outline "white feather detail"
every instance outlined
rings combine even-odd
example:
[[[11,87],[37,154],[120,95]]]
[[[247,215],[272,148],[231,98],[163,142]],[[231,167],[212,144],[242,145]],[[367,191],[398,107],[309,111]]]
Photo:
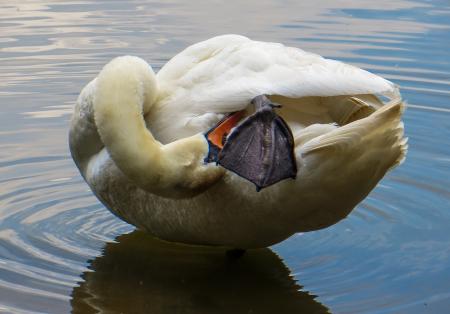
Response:
[[[151,125],[152,130],[162,142],[168,142],[201,131],[197,128],[185,128],[189,125],[204,125],[203,119],[205,113],[225,113],[245,109],[253,98],[260,94],[285,96],[291,98],[301,98],[309,96],[318,96],[325,97],[343,95],[378,94],[395,97],[399,89],[392,83],[378,76],[353,66],[337,61],[326,59],[320,56],[297,48],[287,47],[281,44],[253,41],[245,37],[236,35],[222,35],[189,47],[172,58],[157,74],[160,92],[158,108],[153,111],[150,119],[157,122]],[[172,124],[167,128],[169,120]]]

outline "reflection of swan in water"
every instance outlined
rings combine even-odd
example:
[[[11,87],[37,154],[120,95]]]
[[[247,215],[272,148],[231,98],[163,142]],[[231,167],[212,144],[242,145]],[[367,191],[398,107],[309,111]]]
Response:
[[[314,299],[312,295],[302,292],[290,275],[289,271],[278,256],[269,249],[250,250],[242,259],[227,259],[223,254],[223,250],[207,247],[194,247],[171,244],[154,239],[142,232],[136,232],[118,237],[118,243],[107,244],[104,254],[91,262],[92,272],[86,272],[83,276],[85,282],[73,290],[72,298],[73,313],[313,313],[328,313],[328,309]]]

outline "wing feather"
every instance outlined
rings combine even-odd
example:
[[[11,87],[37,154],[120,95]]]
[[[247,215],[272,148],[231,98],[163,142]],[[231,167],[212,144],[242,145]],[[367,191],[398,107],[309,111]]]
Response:
[[[387,167],[393,168],[402,162],[406,156],[407,148],[407,140],[404,136],[404,126],[400,119],[404,108],[404,104],[400,98],[379,109],[370,116],[335,129],[327,133],[312,139],[304,144],[300,149],[303,158],[307,158],[311,155],[324,154],[333,156],[334,162],[340,158],[348,159],[342,162],[351,163],[360,162],[361,164],[382,160],[384,160]]]
[[[232,35],[224,35],[199,43],[188,48],[177,55],[164,66],[157,75],[164,95],[170,95],[172,104],[178,98],[182,99],[184,105],[202,112],[206,109],[218,112],[228,112],[243,109],[253,97],[263,94],[272,95],[280,95],[293,98],[298,98],[308,96],[328,96],[378,93],[382,94],[395,93],[396,89],[394,84],[378,76],[353,66],[338,61],[326,59],[318,55],[306,52],[297,48],[287,47],[282,44],[252,41],[242,36]]]
[[[293,98],[300,98],[308,96],[325,96],[374,94],[395,95],[398,91],[397,87],[389,81],[361,69],[337,61],[325,59],[318,55],[280,44],[254,41],[242,36],[232,35],[223,35],[201,42],[187,48],[172,59],[161,69],[157,75],[160,92],[158,107],[152,109],[152,116],[148,117],[151,130],[160,141],[165,143],[206,130],[222,118],[221,114],[241,110],[247,107],[254,97],[262,94],[283,96]]]

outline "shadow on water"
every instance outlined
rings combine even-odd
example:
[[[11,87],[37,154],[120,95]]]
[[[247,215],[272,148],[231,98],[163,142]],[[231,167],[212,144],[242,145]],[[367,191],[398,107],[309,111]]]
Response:
[[[295,282],[285,264],[275,253],[268,249],[250,250],[243,257],[236,259],[226,258],[223,249],[177,245],[155,239],[142,232],[135,231],[117,238],[118,243],[107,244],[103,255],[91,261],[89,270],[82,275],[84,282],[73,290],[71,303],[74,313],[236,313],[329,313],[328,309],[307,292],[299,291],[301,287]]]

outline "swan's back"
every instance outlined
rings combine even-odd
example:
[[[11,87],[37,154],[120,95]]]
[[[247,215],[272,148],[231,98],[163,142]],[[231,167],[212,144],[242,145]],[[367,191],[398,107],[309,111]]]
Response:
[[[213,38],[189,47],[171,59],[157,74],[160,91],[160,100],[147,119],[149,126],[159,140],[165,143],[206,130],[223,117],[224,113],[241,110],[247,107],[252,98],[261,94],[282,96],[293,99],[304,98],[308,96],[323,97],[347,95],[380,94],[391,96],[397,92],[397,88],[390,82],[376,75],[355,67],[295,48],[276,43],[253,41],[245,37],[236,35],[225,35]]]

